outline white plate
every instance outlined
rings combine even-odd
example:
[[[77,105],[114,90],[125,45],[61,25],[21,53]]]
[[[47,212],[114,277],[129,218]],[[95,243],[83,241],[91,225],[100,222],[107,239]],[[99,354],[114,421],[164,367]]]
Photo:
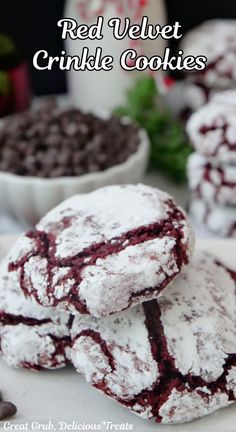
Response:
[[[17,430],[9,428],[22,424],[28,430],[65,430],[98,430],[115,432],[119,429],[112,428],[103,422],[111,422],[120,426],[120,430],[128,430],[128,424],[133,432],[150,432],[154,431],[165,432],[235,432],[236,418],[236,404],[197,421],[183,425],[161,426],[152,421],[144,421],[91,387],[71,368],[53,372],[41,372],[37,373],[23,370],[13,370],[0,361],[0,387],[5,397],[15,403],[18,408],[18,414],[8,423],[0,423],[0,430]],[[203,240],[198,242],[201,248],[212,252],[228,264],[235,267],[236,241],[225,240]],[[15,239],[11,237],[0,237],[0,258],[4,255]],[[60,421],[68,423],[68,428],[64,427],[60,428]],[[38,422],[43,425],[37,428],[37,424],[32,422]],[[97,429],[92,429],[92,425],[96,425]],[[53,426],[50,427],[49,420]]]

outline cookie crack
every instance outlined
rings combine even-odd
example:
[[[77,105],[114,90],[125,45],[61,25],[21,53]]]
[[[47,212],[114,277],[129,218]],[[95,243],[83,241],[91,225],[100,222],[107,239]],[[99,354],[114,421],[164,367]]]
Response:
[[[129,246],[133,246],[146,242],[150,240],[167,236],[174,238],[175,242],[172,252],[175,257],[178,270],[175,274],[179,272],[183,264],[188,262],[187,246],[183,241],[183,230],[185,218],[181,210],[177,208],[171,200],[167,200],[166,204],[169,208],[168,215],[168,219],[162,222],[154,223],[147,226],[143,226],[125,233],[106,242],[94,244],[71,257],[67,258],[56,258],[56,238],[54,234],[36,230],[26,233],[27,237],[34,240],[37,246],[35,250],[27,254],[18,261],[9,263],[9,271],[20,271],[20,283],[21,289],[26,297],[33,295],[36,299],[38,303],[42,303],[30,280],[31,287],[30,291],[26,286],[25,281],[25,264],[33,257],[39,256],[42,259],[46,259],[47,263],[47,288],[45,294],[50,300],[50,306],[56,306],[60,303],[64,303],[69,299],[79,312],[85,314],[89,314],[86,304],[79,299],[79,291],[78,287],[82,280],[81,273],[86,267],[96,265],[97,259],[104,259],[110,255],[117,254]],[[60,278],[61,285],[70,279],[76,281],[70,288],[69,293],[59,299],[53,296],[53,271],[55,271],[56,267],[61,268],[68,267],[68,274]],[[169,275],[163,283],[163,288],[175,275],[171,278]],[[150,288],[146,288],[142,293],[150,292]],[[153,287],[154,292],[157,287]],[[132,295],[130,300],[132,303]]]
[[[105,356],[107,359],[112,372],[115,370],[115,361],[113,356],[109,349],[106,341],[102,338],[100,333],[90,329],[87,329],[83,330],[75,336],[73,337],[71,346],[73,346],[77,340],[78,340],[82,337],[88,337],[92,339],[100,348],[102,352]],[[105,376],[104,375],[103,382],[105,378]]]
[[[204,77],[210,71],[208,70],[216,69],[217,71],[218,76],[223,78],[226,77],[231,80],[233,79],[233,75],[232,71],[228,70],[227,71],[223,70],[224,71],[219,70],[219,67],[217,70],[217,66],[220,61],[224,60],[224,55],[219,55],[215,60],[210,63],[209,62],[203,70],[197,73],[198,77]],[[228,47],[228,52],[233,52],[233,54],[235,54],[234,50],[229,48]],[[196,84],[201,85],[205,86],[203,85],[205,84],[198,83]]]
[[[236,143],[229,143],[227,136],[227,131],[229,127],[229,124],[225,121],[222,127],[221,128],[223,133],[222,134],[222,139],[221,139],[219,144],[218,145],[215,149],[211,156],[214,157],[216,157],[218,153],[219,149],[222,145],[224,145],[231,151],[236,151]],[[200,135],[204,135],[203,136],[212,131],[216,130],[220,129],[219,128],[216,123],[212,123],[212,125],[210,126],[205,126],[205,125],[200,127],[199,130]]]
[[[223,371],[220,377],[215,382],[208,382],[199,376],[193,375],[190,373],[183,375],[176,367],[174,359],[170,354],[168,350],[166,337],[165,336],[163,326],[161,322],[161,309],[156,301],[143,303],[143,307],[146,319],[145,321],[148,332],[152,355],[158,366],[160,376],[151,391],[145,390],[143,392],[140,396],[149,399],[153,398],[153,392],[157,395],[151,403],[153,415],[155,416],[157,422],[161,422],[162,418],[159,414],[159,411],[161,407],[168,399],[174,387],[180,391],[186,390],[190,392],[193,390],[199,390],[205,387],[210,391],[210,395],[202,393],[202,397],[208,398],[216,393],[220,390],[225,392],[228,396],[229,400],[235,400],[231,391],[227,389],[227,375],[232,366],[236,366],[236,354],[229,354],[223,366]]]
[[[41,326],[47,324],[52,323],[51,319],[49,318],[43,319],[29,318],[22,315],[14,315],[9,313],[1,312],[0,313],[0,324],[4,326],[17,326],[15,325],[23,324],[27,326]]]
[[[52,339],[55,349],[53,356],[53,360],[51,363],[53,368],[55,368],[60,365],[60,363],[57,359],[58,356],[62,356],[65,360],[65,365],[67,365],[71,364],[71,362],[66,353],[66,349],[71,347],[71,337],[69,336],[65,336],[59,337],[53,334],[49,333],[48,332],[48,336]]]

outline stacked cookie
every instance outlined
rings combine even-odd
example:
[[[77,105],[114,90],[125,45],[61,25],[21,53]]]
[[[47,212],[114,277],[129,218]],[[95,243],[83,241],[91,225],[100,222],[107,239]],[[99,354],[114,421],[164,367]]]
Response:
[[[192,115],[187,124],[187,131],[191,141],[196,151],[190,156],[188,166],[188,175],[189,185],[192,192],[192,200],[190,206],[190,211],[193,217],[198,223],[203,224],[212,232],[222,237],[236,237],[236,91],[231,90],[222,92],[212,98],[211,101]]]
[[[236,330],[235,323],[236,309],[235,300],[236,274],[210,256],[200,251],[194,252],[194,236],[186,216],[169,195],[144,185],[110,186],[86,195],[78,195],[66,201],[46,215],[33,230],[20,237],[2,265],[1,284],[9,300],[0,299],[1,347],[5,359],[14,366],[35,367],[60,367],[70,361],[89,383],[136,414],[147,419],[155,418],[158,423],[176,423],[189,421],[210,413],[233,402],[236,398]],[[26,337],[35,342],[29,356],[25,341]],[[20,342],[15,344],[15,331]],[[25,349],[27,361],[23,361]],[[223,292],[227,286],[227,297]]]
[[[193,30],[187,33],[183,39],[180,48],[184,51],[185,55],[195,56],[193,57],[204,55],[207,59],[207,65],[205,69],[201,71],[192,71],[186,73],[185,99],[186,111],[191,113],[202,106],[207,103],[211,96],[223,90],[235,88],[236,82],[236,20],[230,20],[218,19],[205,22]]]
[[[6,260],[0,264],[0,330],[1,352],[3,358],[10,366],[28,368],[33,370],[48,369],[55,369],[63,367],[67,365],[69,361],[66,355],[66,348],[70,346],[70,314],[66,313],[61,313],[56,310],[42,307],[33,299],[25,298],[20,289],[14,273],[9,274]]]

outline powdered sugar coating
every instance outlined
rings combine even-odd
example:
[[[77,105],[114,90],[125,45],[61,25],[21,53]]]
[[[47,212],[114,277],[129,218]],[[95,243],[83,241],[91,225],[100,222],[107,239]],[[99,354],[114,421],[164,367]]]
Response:
[[[66,313],[60,313],[51,309],[46,309],[41,306],[33,299],[26,299],[20,291],[14,273],[8,274],[6,262],[5,261],[0,264],[0,330],[1,352],[3,358],[10,366],[37,369],[43,368],[50,369],[60,368],[64,366],[68,363],[65,353],[65,348],[70,344],[70,335],[69,330],[70,316]]]
[[[207,103],[212,99],[214,95],[218,93],[216,90],[212,90],[200,83],[190,82],[185,80],[182,90],[181,95],[182,105],[180,111],[180,113],[184,120],[187,121],[191,114],[203,106]]]
[[[195,254],[193,263],[179,277],[170,289],[166,291],[164,296],[160,298],[159,304],[162,314],[161,319],[167,343],[169,353],[175,360],[175,365],[181,374],[186,375],[190,373],[195,376],[199,376],[209,383],[216,380],[223,372],[223,367],[229,353],[236,352],[236,340],[234,341],[236,334],[236,310],[235,281],[223,266],[217,266],[211,257],[199,252]],[[227,296],[224,294],[227,288]]]
[[[210,88],[226,89],[234,86],[236,81],[236,55],[235,51],[236,41],[236,20],[219,20],[207,21],[186,34],[182,41],[181,47],[186,55],[190,55],[195,57],[200,56],[205,56],[207,59],[207,67],[202,71],[195,71],[188,74],[189,79],[205,85]]]
[[[140,303],[153,297],[153,292],[142,294],[144,286],[154,290],[156,285],[164,283],[167,276],[171,276],[179,272],[175,257],[173,256],[171,252],[175,246],[175,240],[168,237],[160,239],[151,240],[142,244],[128,247],[117,255],[112,255],[103,260],[97,260],[96,266],[90,267],[86,267],[82,274],[83,280],[80,286],[80,294],[83,301],[85,301],[89,310],[94,310],[98,301],[100,302],[100,311],[101,315],[106,315],[111,303],[117,306],[113,306],[113,311],[123,310],[130,301],[130,292],[135,298],[135,303]],[[122,288],[122,296],[120,291],[114,290],[114,286],[120,285]],[[96,279],[96,298],[94,298],[94,291],[93,280]],[[129,268],[131,277],[127,277],[127,275],[124,271],[125,268]],[[161,256],[161,262],[156,256]],[[104,298],[104,288],[106,292],[106,296]],[[150,255],[154,257],[151,260]]]
[[[187,122],[186,129],[192,144],[199,153],[208,157],[213,157],[215,161],[218,161],[224,163],[228,163],[232,165],[236,165],[236,107],[233,106],[216,103],[212,100],[193,114]]]
[[[70,357],[78,372],[83,374],[91,384],[144,418],[155,417],[159,423],[174,423],[190,421],[208,414],[231,403],[235,397],[236,381],[236,299],[235,292],[236,274],[227,270],[223,265],[216,263],[214,258],[198,250],[191,263],[167,290],[155,301],[148,302],[124,312],[100,319],[84,317],[75,319],[71,330],[72,342]]]
[[[160,411],[160,415],[163,419],[162,423],[166,424],[173,423],[173,424],[180,423],[185,423],[202,417],[210,414],[214,412],[220,408],[225,407],[233,403],[233,401],[230,401],[227,395],[218,391],[213,395],[209,394],[209,390],[202,388],[198,388],[195,390],[190,392],[188,388],[184,391],[172,390],[171,394],[166,403],[161,407]]]
[[[207,103],[209,99],[209,95],[206,89],[194,83],[186,83],[185,92],[184,97],[185,95],[185,102],[187,106],[191,111],[195,111]]]
[[[236,90],[234,89],[228,89],[230,90],[221,91],[213,94],[211,98],[211,100],[213,103],[226,106],[226,105],[235,109],[236,109]]]
[[[170,196],[156,189],[143,185],[108,186],[89,194],[78,195],[66,201],[54,209],[40,221],[35,230],[20,238],[9,255],[8,260],[11,270],[17,274],[18,282],[25,296],[34,297],[42,305],[90,314],[97,317],[111,314],[125,309],[147,299],[153,298],[171,282],[188,262],[193,250],[193,234],[183,210],[178,208]],[[30,237],[31,251],[27,248],[24,255],[24,247],[29,244],[24,237]]]
[[[221,164],[216,165],[212,159],[209,159],[195,152],[189,157],[187,170],[189,187],[194,193],[198,193],[205,201],[211,203],[209,204],[217,203],[221,205],[236,205],[236,167],[231,165]]]
[[[75,322],[72,329],[72,338],[81,332],[81,337],[75,340],[71,354],[74,366],[84,375],[89,382],[96,383],[103,382],[106,375],[106,384],[109,391],[113,393],[119,398],[127,400],[147,388],[151,389],[153,385],[159,376],[158,366],[152,357],[151,350],[148,338],[148,333],[145,324],[145,318],[142,312],[142,305],[121,314],[115,314],[112,318],[105,317],[101,321],[94,318],[75,318]],[[100,344],[95,340],[98,333],[106,345],[111,357],[113,357],[113,361],[104,353]],[[89,336],[85,333],[89,328]],[[112,363],[115,363],[115,369]]]
[[[229,371],[226,378],[227,382],[227,389],[232,392],[233,396],[233,397],[236,401],[236,388],[235,384],[236,380],[236,369],[235,364]]]
[[[217,234],[218,237],[225,237],[236,238],[236,211],[235,207],[226,207],[218,205],[211,205],[205,202],[201,197],[197,196],[193,196],[191,200],[189,208],[189,212],[193,220],[194,220],[199,224],[206,225],[207,229],[213,233]]]
[[[77,195],[67,200],[50,212],[41,220],[37,226],[37,230],[51,233],[54,229],[57,230],[55,257],[59,258],[67,258],[75,255],[94,244],[114,239],[141,226],[147,226],[157,222],[161,222],[167,218],[170,210],[168,202],[172,198],[167,194],[159,190],[140,184],[139,185],[113,186],[102,188],[89,194]],[[61,229],[56,227],[56,223],[61,224],[64,218],[72,218],[71,223]]]

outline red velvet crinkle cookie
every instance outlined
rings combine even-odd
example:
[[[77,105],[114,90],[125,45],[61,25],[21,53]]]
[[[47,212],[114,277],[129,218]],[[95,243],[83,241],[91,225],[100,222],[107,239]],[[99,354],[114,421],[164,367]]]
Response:
[[[184,82],[184,88],[183,86],[182,96],[184,100],[184,104],[186,108],[191,113],[202,107],[204,105],[211,99],[213,92],[209,89],[203,85],[196,83],[188,82]]]
[[[188,164],[188,180],[190,189],[195,193],[200,195],[205,201],[212,204],[217,203],[221,205],[230,205],[228,206],[236,205],[236,167],[234,166],[224,164],[216,165],[212,159],[208,159],[198,153],[194,153],[189,157]]]
[[[26,297],[33,297],[42,305],[89,314],[97,317],[111,314],[155,297],[178,275],[184,265],[188,264],[193,248],[193,234],[183,210],[177,206],[170,196],[156,189],[142,185],[128,185],[107,187],[88,194],[74,196],[47,214],[37,226],[35,231],[32,231],[20,238],[8,257],[9,269],[17,274],[19,286]]]
[[[207,64],[205,69],[201,71],[188,72],[188,78],[196,82],[201,83],[210,88],[223,89],[234,87],[236,82],[236,54],[235,50],[236,42],[236,20],[230,20],[216,20],[208,21],[199,26],[186,34],[182,41],[181,48],[186,56],[190,55],[195,57],[200,56],[205,56],[207,59]]]
[[[194,148],[201,154],[211,158],[213,157],[216,161],[233,165],[236,165],[236,109],[233,105],[221,104],[212,100],[193,114],[187,122],[187,132]]]
[[[141,417],[149,419],[154,418],[160,423],[181,423],[193,420],[211,413],[232,403],[236,398],[236,299],[235,295],[236,273],[230,271],[212,257],[202,252],[197,252],[192,262],[168,289],[157,300],[149,301],[130,310],[100,319],[90,318],[75,319],[72,328],[72,347],[70,351],[71,360],[79,373],[83,374],[88,382]]]
[[[236,208],[232,206],[225,206],[215,205],[208,203],[199,195],[193,195],[191,200],[189,208],[189,212],[192,218],[196,223],[200,225],[204,225],[208,230],[219,237],[225,237],[236,238]]]
[[[36,303],[34,299],[26,299],[19,290],[13,274],[8,274],[6,264],[4,261],[0,266],[0,352],[3,358],[10,366],[26,368],[37,370],[44,368],[47,369],[54,369],[63,367],[69,363],[64,350],[70,345],[70,334],[69,330],[71,319],[69,314],[65,313],[60,313],[51,309],[46,309]]]
[[[228,90],[222,91],[212,94],[211,97],[211,101],[214,103],[226,106],[231,107],[234,109],[236,109],[236,90],[232,89]]]

